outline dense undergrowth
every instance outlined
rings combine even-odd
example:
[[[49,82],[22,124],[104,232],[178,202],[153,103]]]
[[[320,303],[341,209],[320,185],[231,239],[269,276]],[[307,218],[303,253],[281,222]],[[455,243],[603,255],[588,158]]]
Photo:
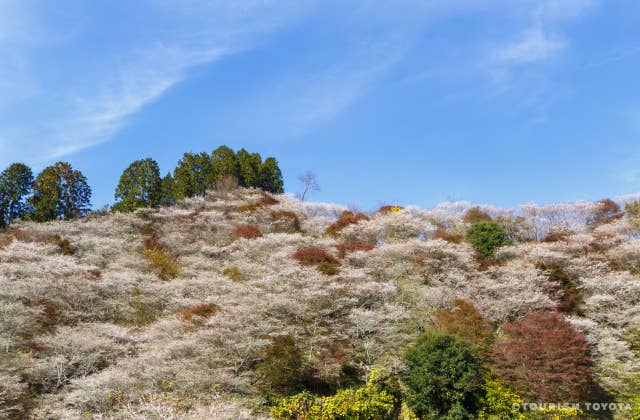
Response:
[[[0,418],[307,418],[430,418],[534,418],[604,416],[605,412],[512,409],[527,402],[615,402],[624,408],[608,412],[613,417],[630,418],[640,395],[640,253],[638,213],[623,214],[608,203],[582,203],[544,207],[527,206],[511,211],[454,203],[427,210],[386,206],[371,214],[348,212],[340,206],[300,202],[286,196],[273,196],[253,190],[239,189],[182,201],[171,207],[91,216],[74,221],[18,224],[0,237]],[[456,375],[433,376],[441,372],[456,372],[467,387],[442,399],[437,387],[457,389]],[[425,385],[436,387],[432,397],[420,390]]]

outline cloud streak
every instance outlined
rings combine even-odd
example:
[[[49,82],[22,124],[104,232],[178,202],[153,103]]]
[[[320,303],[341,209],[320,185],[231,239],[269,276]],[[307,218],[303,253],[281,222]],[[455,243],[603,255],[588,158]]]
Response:
[[[0,28],[0,50],[6,58],[0,65],[0,111],[5,115],[0,120],[0,145],[2,165],[14,160],[26,160],[35,165],[56,159],[108,140],[126,123],[128,118],[159,98],[178,83],[185,79],[194,67],[214,62],[225,55],[251,48],[268,35],[309,8],[311,3],[249,1],[242,4],[223,2],[178,1],[140,2],[144,7],[122,24],[124,33],[114,37],[112,50],[101,51],[99,46],[93,47],[91,39],[85,40],[87,28],[100,23],[102,10],[77,10],[73,18],[81,23],[67,31],[59,29],[63,22],[55,18],[38,16],[35,5],[9,1],[0,4],[0,16],[13,23]],[[60,54],[47,71],[38,71],[39,55]],[[136,20],[143,15],[152,16],[143,31],[136,26]],[[25,42],[23,33],[40,33],[40,38]],[[59,38],[62,42],[54,44],[41,41],[48,38]],[[32,108],[31,114],[19,113],[21,108]],[[61,69],[71,68],[71,75],[56,68],[57,63]],[[92,28],[97,31],[113,29],[107,26]]]
[[[490,10],[506,10],[523,22],[513,39],[491,45],[481,66],[461,66],[488,72],[496,84],[508,87],[514,83],[514,70],[550,60],[569,47],[570,43],[557,28],[560,23],[579,17],[594,5],[591,0],[527,0],[517,3],[503,0],[403,1],[388,7],[369,1],[340,2],[251,0],[240,2],[192,0],[142,0],[134,4],[84,5],[71,1],[64,13],[24,0],[0,0],[0,115],[0,164],[22,159],[37,164],[59,158],[111,139],[126,123],[130,117],[157,100],[186,78],[194,68],[215,62],[225,56],[260,47],[270,35],[298,23],[311,14],[324,10],[341,11],[343,31],[352,31],[357,40],[317,68],[280,74],[266,86],[262,86],[242,106],[241,114],[251,111],[259,125],[260,119],[273,125],[286,126],[289,133],[298,134],[332,120],[351,107],[403,60],[429,24],[452,16]],[[485,44],[480,40],[474,46],[479,52]],[[449,67],[460,67],[461,63],[449,63]]]

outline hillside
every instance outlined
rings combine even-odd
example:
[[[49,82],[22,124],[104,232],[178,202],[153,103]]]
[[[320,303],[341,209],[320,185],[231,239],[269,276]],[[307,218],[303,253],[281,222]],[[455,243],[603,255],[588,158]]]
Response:
[[[388,207],[365,217],[334,205],[301,202],[287,196],[239,189],[178,202],[174,207],[139,210],[133,213],[94,214],[75,221],[15,224],[0,240],[0,416],[43,418],[270,418],[258,375],[275,337],[292,336],[303,356],[307,389],[328,395],[343,387],[358,386],[372,368],[380,367],[390,374],[403,370],[403,354],[421,332],[434,327],[437,312],[449,309],[456,298],[468,299],[495,329],[537,311],[561,310],[576,330],[585,334],[593,361],[591,369],[601,391],[614,401],[627,403],[640,391],[640,227],[631,215],[592,222],[598,211],[597,204],[581,203],[543,207],[525,206],[515,210],[479,208],[504,226],[514,244],[501,247],[493,258],[479,258],[462,236],[471,223],[462,219],[472,206],[462,202],[429,209]],[[300,254],[300,249],[318,246],[330,256],[313,249]]]

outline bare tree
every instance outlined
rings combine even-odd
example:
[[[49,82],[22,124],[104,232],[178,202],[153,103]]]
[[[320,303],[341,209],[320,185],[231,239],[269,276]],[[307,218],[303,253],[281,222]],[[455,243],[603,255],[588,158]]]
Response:
[[[309,193],[314,192],[320,191],[320,187],[315,173],[311,171],[306,171],[305,173],[298,176],[298,180],[303,184],[303,192],[299,196],[301,201],[304,202],[305,198]]]

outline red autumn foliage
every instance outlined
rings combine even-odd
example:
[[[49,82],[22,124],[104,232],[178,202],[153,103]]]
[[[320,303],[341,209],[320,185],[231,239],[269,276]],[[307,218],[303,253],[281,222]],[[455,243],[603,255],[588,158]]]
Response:
[[[291,256],[300,263],[304,265],[316,265],[322,263],[327,263],[335,265],[340,265],[339,261],[335,257],[324,250],[318,247],[309,247],[305,248],[302,248]]]
[[[343,229],[347,226],[353,224],[357,223],[364,220],[369,220],[368,216],[363,213],[359,212],[355,213],[351,211],[344,211],[337,220],[326,229],[325,234],[332,236],[336,235]]]
[[[206,319],[212,316],[220,310],[219,306],[213,303],[202,303],[184,311],[180,312],[180,319],[189,322],[196,323],[197,318]],[[196,319],[193,317],[197,317]]]
[[[361,242],[342,242],[336,246],[338,250],[338,255],[340,259],[343,259],[346,255],[348,253],[360,251],[364,251],[366,252],[374,249],[374,246],[367,243]]]
[[[540,242],[547,243],[563,242],[567,242],[570,234],[570,232],[564,231],[552,231],[540,239]]]
[[[144,250],[165,250],[165,246],[161,242],[159,236],[156,232],[154,232],[144,237],[142,242]]]
[[[249,239],[253,239],[263,236],[259,229],[252,225],[240,225],[235,228],[231,235],[233,239],[238,239],[242,238]]]
[[[576,276],[565,269],[558,263],[540,263],[535,267],[544,271],[547,276],[547,286],[552,298],[557,298],[558,302],[556,308],[559,312],[573,314],[582,315],[580,307],[583,302],[583,298],[578,288]]]
[[[623,216],[623,213],[619,205],[610,199],[602,199],[597,202],[597,208],[594,213],[591,217],[587,222],[587,226],[592,229],[594,229],[601,225],[609,223]]]
[[[501,380],[514,386],[524,398],[534,401],[585,401],[590,395],[594,383],[591,374],[592,359],[589,354],[589,347],[584,335],[574,330],[570,323],[559,313],[552,312],[548,313],[533,313],[520,320],[503,325],[504,336],[497,341],[493,347],[491,356],[494,370]]]
[[[9,245],[14,239],[21,242],[36,243],[45,243],[57,245],[60,253],[64,255],[75,255],[76,249],[71,244],[69,240],[61,238],[58,234],[50,234],[34,231],[22,230],[18,230],[14,230],[5,235],[0,242],[3,246]]]
[[[269,194],[265,192],[260,192],[260,198],[255,202],[247,204],[240,206],[237,210],[241,212],[251,212],[255,211],[260,208],[269,206],[274,205],[279,203],[279,201]]]
[[[434,232],[433,239],[441,239],[451,243],[461,243],[464,239],[464,235],[457,233],[451,233],[444,229],[439,228]]]

